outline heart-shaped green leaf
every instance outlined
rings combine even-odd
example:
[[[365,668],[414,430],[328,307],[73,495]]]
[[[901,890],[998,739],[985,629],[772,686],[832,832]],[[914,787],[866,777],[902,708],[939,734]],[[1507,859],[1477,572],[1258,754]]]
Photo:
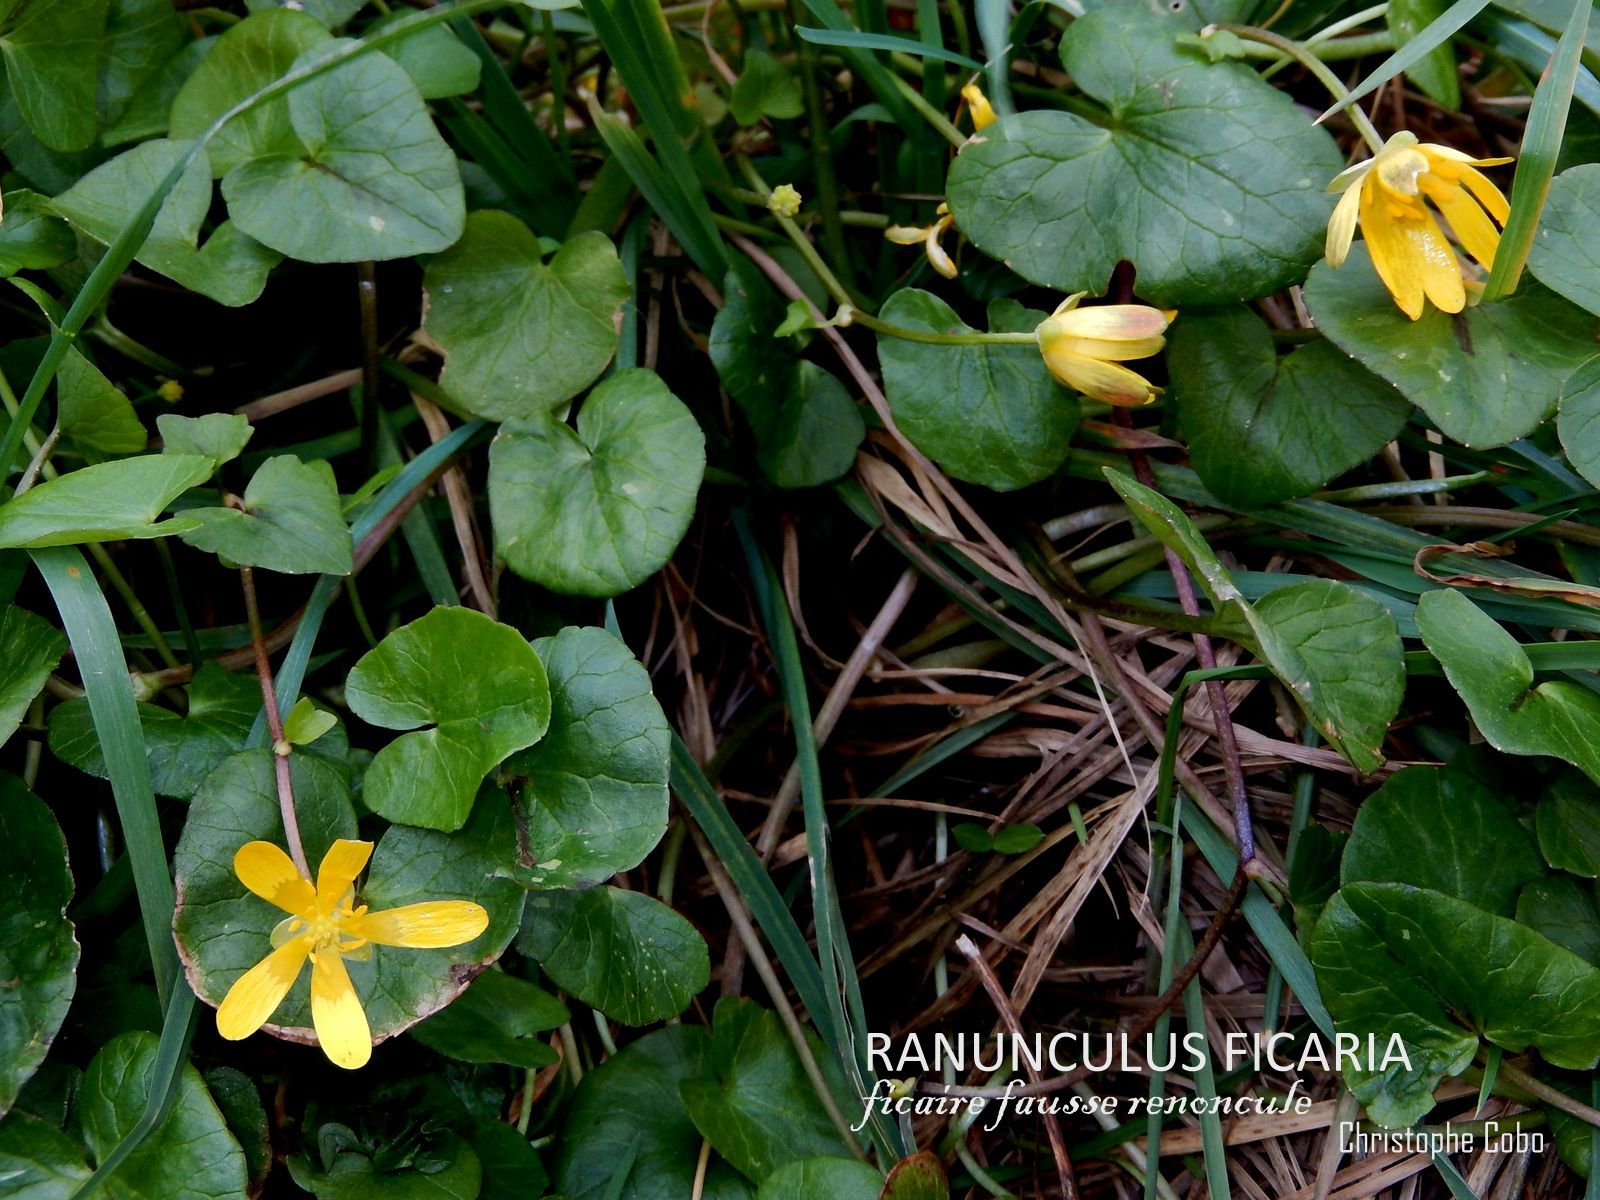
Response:
[[[1600,251],[1592,234],[1600,218],[1600,164],[1584,163],[1562,172],[1552,180],[1527,262],[1528,269],[1549,289],[1594,314],[1600,314]]]
[[[457,899],[479,903],[489,912],[489,928],[470,943],[441,949],[377,948],[368,960],[347,957],[345,964],[365,1010],[375,1042],[393,1035],[454,1000],[483,966],[494,961],[516,933],[526,892],[498,872],[514,851],[514,833],[506,806],[485,804],[466,827],[453,835],[394,825],[379,840],[356,901],[376,912],[422,901]],[[244,842],[260,839],[284,845],[271,751],[247,751],[226,761],[196,792],[174,858],[178,904],[173,930],[192,988],[208,1004],[218,1005],[235,981],[271,951],[270,934],[286,914],[248,891],[232,872],[233,855]],[[289,757],[297,811],[305,852],[314,869],[334,839],[358,836],[346,776],[314,756],[297,752]],[[286,1040],[313,1044],[309,1005],[309,971],[304,971],[266,1028]]]
[[[460,997],[445,1008],[412,1028],[410,1035],[436,1052],[464,1062],[505,1064],[525,1068],[538,1068],[559,1060],[557,1055],[538,1035],[566,1024],[571,1018],[565,1005],[536,985],[494,969],[481,973]]]
[[[885,1179],[879,1171],[858,1160],[825,1156],[795,1161],[780,1168],[767,1178],[757,1194],[757,1200],[880,1200]]]
[[[5,219],[0,224],[0,278],[7,278],[21,270],[42,270],[61,265],[76,255],[76,240],[66,223],[49,212],[48,200],[25,188],[12,188],[5,194]]]
[[[431,260],[423,277],[426,300],[424,330],[447,355],[441,383],[458,412],[497,421],[534,420],[576,395],[600,376],[616,351],[621,310],[630,290],[614,246],[603,234],[591,231],[568,240],[545,266],[539,241],[517,217],[486,209],[471,214],[459,243]]]
[[[1105,475],[1139,521],[1195,571],[1218,615],[1236,626],[1228,635],[1257,651],[1300,703],[1324,736],[1361,772],[1371,772],[1383,763],[1382,740],[1399,709],[1404,690],[1403,648],[1393,616],[1371,596],[1333,580],[1313,580],[1273,590],[1251,605],[1187,517],[1170,500],[1119,472],[1106,468]]]
[[[163,444],[163,453],[204,455],[219,466],[238,457],[253,433],[247,417],[229,413],[211,413],[192,418],[169,413],[158,415],[156,422]]]
[[[0,858],[0,892],[9,898],[0,913],[0,945],[4,946],[6,981],[0,989],[0,1116],[9,1111],[23,1085],[44,1060],[71,1003],[75,988],[79,949],[72,922],[65,915],[73,890],[64,838],[49,809],[14,776],[0,772],[0,842],[7,850]]]
[[[303,463],[292,454],[269,458],[257,470],[244,492],[245,511],[221,507],[184,510],[184,517],[199,522],[199,526],[180,535],[187,544],[217,555],[229,562],[285,573],[351,574],[353,567],[351,537],[342,514],[332,469],[324,459]]]
[[[1559,401],[1557,428],[1560,441],[1573,468],[1592,484],[1600,485],[1600,356],[1571,373],[1564,383]]]
[[[1567,378],[1595,354],[1595,319],[1534,282],[1527,283],[1514,296],[1451,315],[1430,307],[1417,322],[1398,311],[1372,267],[1365,245],[1357,244],[1338,270],[1321,263],[1312,270],[1305,287],[1305,300],[1318,326],[1330,340],[1421,408],[1447,436],[1472,447],[1496,447],[1525,436],[1553,413]]]
[[[1157,304],[1174,305],[1252,299],[1298,281],[1320,253],[1331,202],[1323,188],[1344,163],[1335,145],[1289,98],[1241,63],[1216,62],[1177,46],[1185,27],[1134,3],[1095,9],[1071,22],[1061,40],[1062,64],[1078,86],[1108,110],[1099,119],[1047,108],[1000,119],[967,142],[950,169],[946,195],[957,226],[975,245],[1028,279],[1067,292],[1103,292],[1117,262],[1129,259],[1137,268],[1137,291]]]
[[[242,306],[259,298],[269,272],[282,256],[245,235],[234,221],[224,221],[213,230],[203,245],[197,245],[202,226],[211,206],[213,189],[205,150],[198,153],[163,204],[152,231],[139,250],[138,261],[182,285],[229,306]],[[109,245],[134,219],[140,206],[185,155],[190,143],[162,138],[143,143],[90,171],[51,203],[56,211],[92,239]]]
[[[551,701],[545,668],[531,645],[515,630],[470,609],[441,607],[392,632],[350,670],[345,694],[352,711],[372,725],[405,731],[429,724],[432,728],[404,735],[380,750],[366,773],[363,798],[369,808],[392,821],[449,831],[463,826],[484,776],[511,753],[542,738],[550,721]]]
[[[30,704],[42,689],[68,647],[66,640],[50,623],[30,612],[14,606],[6,606],[0,613],[0,661],[6,665],[0,676],[0,747],[16,732]]]
[[[444,250],[461,236],[465,213],[460,171],[455,155],[437,132],[417,87],[399,64],[382,54],[365,54],[312,78],[287,93],[287,108],[292,129],[303,149],[257,157],[231,168],[221,181],[231,218],[245,233],[284,255],[308,262],[355,262],[401,258]],[[337,42],[311,47],[295,63],[301,68],[347,43]]]
[[[705,465],[704,437],[695,418],[652,371],[636,368],[617,372],[598,385],[579,409],[576,430],[549,413],[501,430],[490,450],[489,498],[497,552],[516,574],[560,593],[605,597],[622,593],[644,581],[667,563],[690,524]]]
[[[785,317],[785,306],[761,273],[743,258],[731,267],[724,280],[724,304],[713,321],[708,350],[725,388],[739,406],[755,435],[757,461],[766,477],[783,488],[817,486],[837,478],[851,467],[866,428],[854,399],[835,376],[799,356],[793,336],[774,336]]]
[[[1535,881],[1526,886],[1519,897],[1515,914],[1518,922],[1529,927],[1593,965],[1600,966],[1600,914],[1592,887],[1561,874]]]
[[[156,523],[157,516],[182,492],[206,480],[213,471],[210,459],[184,455],[148,455],[85,467],[40,484],[0,507],[0,547],[35,548],[102,541],[157,537],[195,527],[193,521],[182,517]]]
[[[175,139],[201,136],[217,118],[288,72],[303,52],[331,41],[327,28],[307,13],[276,6],[263,12],[253,13],[222,34],[176,96],[171,108],[170,133]],[[267,155],[296,156],[303,148],[292,126],[287,99],[281,95],[233,118],[209,141],[210,171],[220,178],[240,164]]]
[[[667,828],[670,730],[644,668],[621,641],[602,628],[569,627],[534,644],[548,675],[551,701],[548,733],[536,745],[510,758],[500,774],[515,784],[522,837],[514,872],[525,886],[550,888],[587,887],[638,865],[660,840]]]
[[[1035,344],[938,345],[879,335],[878,348],[886,393],[897,423],[914,443],[956,478],[1002,490],[1023,487],[1048,477],[1063,461],[1079,417],[1077,398],[1053,380]],[[881,309],[882,320],[905,328],[929,332],[963,334],[975,332],[941,298],[914,288],[897,291]],[[1013,301],[999,300],[989,306],[991,332],[1031,332],[1047,315],[1027,309]]]
[[[1591,779],[1600,782],[1600,696],[1574,681],[1553,678],[1534,687],[1534,672],[1525,652],[1511,635],[1460,592],[1445,590],[1424,593],[1417,606],[1416,622],[1424,642],[1443,667],[1448,680],[1466,704],[1478,729],[1492,746],[1505,753],[1554,756],[1581,768]]]
[[[1552,867],[1592,879],[1600,878],[1600,788],[1579,773],[1569,772],[1558,778],[1545,793],[1537,807],[1536,828],[1540,850]]]
[[[709,982],[709,956],[705,941],[692,925],[673,909],[642,893],[606,886],[580,891],[539,891],[530,896],[517,946],[538,961],[555,985],[613,1019],[629,1025],[643,1025],[679,1015]]]
[[[1172,327],[1166,357],[1170,375],[1170,397],[1188,434],[1192,463],[1209,490],[1226,504],[1250,508],[1308,494],[1371,457],[1400,432],[1411,407],[1394,389],[1326,342],[1313,342],[1279,357],[1267,325],[1242,306],[1211,314],[1186,315]]]
[[[26,4],[9,6],[15,19],[0,35],[0,53],[4,59],[8,83],[25,120],[42,143],[56,151],[83,150],[94,141],[97,125],[95,100],[99,58],[106,21],[107,0],[28,0]]]
[[[74,348],[64,357],[57,375],[58,401],[58,419],[62,432],[83,447],[108,454],[135,454],[145,449],[148,435],[127,397],[78,351]]]

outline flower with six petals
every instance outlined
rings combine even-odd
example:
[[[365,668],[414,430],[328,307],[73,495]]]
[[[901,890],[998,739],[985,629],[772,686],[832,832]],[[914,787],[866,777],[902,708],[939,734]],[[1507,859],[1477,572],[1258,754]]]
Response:
[[[1422,315],[1425,297],[1444,312],[1459,313],[1467,302],[1461,264],[1434,215],[1442,215],[1467,255],[1490,270],[1509,208],[1506,198],[1478,168],[1511,162],[1510,158],[1475,159],[1449,147],[1419,141],[1414,134],[1404,131],[1393,134],[1376,155],[1341,172],[1329,185],[1329,192],[1343,192],[1328,226],[1325,253],[1330,266],[1339,267],[1345,259],[1359,223],[1376,271],[1400,308],[1414,321]]]
[[[311,1005],[313,1023],[320,1046],[335,1065],[354,1069],[370,1060],[372,1045],[369,1023],[343,960],[370,957],[372,945],[414,948],[444,948],[468,942],[488,928],[488,912],[478,904],[457,900],[428,901],[372,913],[354,903],[354,882],[366,866],[374,847],[369,841],[335,840],[320,864],[315,888],[298,870],[283,849],[267,841],[253,841],[242,846],[233,859],[235,874],[250,891],[291,915],[272,932],[273,952],[235,981],[217,1011],[217,1029],[224,1038],[237,1041],[257,1031],[279,1007],[309,958],[312,964]]]
[[[1151,402],[1160,391],[1141,375],[1120,363],[1150,357],[1162,351],[1165,332],[1176,313],[1136,304],[1117,304],[1078,309],[1083,292],[1068,297],[1036,330],[1040,350],[1052,375],[1062,384],[1092,398],[1120,406],[1138,406]]]

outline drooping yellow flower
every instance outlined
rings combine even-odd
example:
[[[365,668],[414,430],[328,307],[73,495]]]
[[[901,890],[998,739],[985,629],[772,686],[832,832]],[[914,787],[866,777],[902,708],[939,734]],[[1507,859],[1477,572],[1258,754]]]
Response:
[[[1036,330],[1040,350],[1052,375],[1066,386],[1092,398],[1128,408],[1151,402],[1160,391],[1141,375],[1120,363],[1150,357],[1162,351],[1165,331],[1177,313],[1142,305],[1122,304],[1077,308],[1083,292],[1068,297]]]
[[[922,227],[890,226],[885,230],[885,237],[896,244],[903,245],[923,244],[927,258],[934,269],[946,278],[955,278],[958,273],[957,267],[939,242],[943,234],[953,223],[947,204],[941,202],[936,211],[936,220],[931,225]]]
[[[443,948],[468,942],[488,928],[488,913],[478,904],[456,900],[424,902],[373,913],[354,903],[354,881],[365,868],[374,846],[369,841],[336,840],[321,862],[315,887],[301,874],[285,852],[272,842],[254,841],[243,845],[234,857],[235,874],[250,891],[290,914],[272,933],[273,951],[236,981],[217,1010],[217,1028],[222,1037],[237,1041],[257,1031],[281,1004],[309,957],[312,963],[311,1008],[317,1039],[329,1059],[342,1068],[358,1068],[370,1060],[372,1044],[368,1021],[343,961],[345,957],[367,958],[371,945],[417,948]]]
[[[961,88],[961,94],[967,102],[973,126],[975,132],[980,132],[996,120],[997,115],[982,89],[974,82]]]
[[[1343,171],[1329,184],[1329,192],[1343,192],[1328,226],[1325,254],[1330,265],[1338,268],[1346,257],[1359,222],[1376,271],[1400,308],[1414,321],[1422,315],[1425,297],[1444,312],[1461,312],[1467,300],[1460,260],[1435,219],[1435,210],[1444,217],[1464,251],[1486,269],[1491,269],[1510,204],[1496,186],[1478,168],[1512,162],[1508,157],[1477,159],[1443,145],[1419,142],[1415,135],[1404,131],[1392,135],[1376,155]]]

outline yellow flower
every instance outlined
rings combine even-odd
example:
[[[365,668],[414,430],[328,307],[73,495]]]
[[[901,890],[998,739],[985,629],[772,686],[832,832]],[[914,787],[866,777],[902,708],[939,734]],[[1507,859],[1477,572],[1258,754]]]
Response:
[[[1151,357],[1163,349],[1165,331],[1176,313],[1142,305],[1125,304],[1078,308],[1083,292],[1068,297],[1036,330],[1041,353],[1052,375],[1061,383],[1089,397],[1120,406],[1138,406],[1151,402],[1160,391],[1137,373],[1119,363]]]
[[[941,202],[936,211],[936,221],[929,226],[921,227],[890,226],[885,231],[885,237],[896,244],[903,245],[923,244],[927,258],[937,272],[947,278],[955,278],[958,273],[957,267],[939,242],[941,237],[953,222],[947,204]]]
[[[1466,254],[1490,270],[1509,208],[1506,198],[1477,168],[1509,163],[1510,157],[1475,159],[1450,147],[1417,141],[1416,135],[1403,131],[1395,133],[1373,158],[1342,171],[1329,185],[1329,192],[1344,192],[1329,222],[1325,254],[1330,265],[1337,268],[1344,261],[1359,221],[1376,271],[1400,308],[1414,321],[1422,315],[1425,297],[1444,312],[1459,313],[1467,303],[1461,264],[1438,224],[1434,210],[1444,217]]]
[[[769,210],[778,216],[792,219],[799,213],[802,203],[801,193],[790,184],[781,184],[770,192],[767,203]]]
[[[974,82],[961,88],[961,94],[967,101],[974,131],[979,133],[998,118],[982,89]]]
[[[331,1061],[342,1068],[358,1068],[370,1060],[372,1044],[367,1018],[344,965],[344,957],[368,958],[371,945],[423,948],[449,947],[473,940],[488,926],[488,912],[476,903],[454,900],[424,902],[372,913],[354,903],[353,881],[365,868],[374,846],[369,841],[336,840],[321,862],[315,887],[301,874],[284,851],[272,842],[254,841],[242,846],[233,859],[235,874],[250,891],[292,915],[272,933],[273,951],[236,981],[217,1010],[217,1028],[222,1037],[237,1041],[257,1031],[272,1015],[295,982],[308,957],[312,962],[311,1009],[317,1040]]]
[[[185,394],[183,386],[178,380],[168,379],[161,383],[158,389],[158,395],[164,401],[171,404],[175,404],[181,400]]]

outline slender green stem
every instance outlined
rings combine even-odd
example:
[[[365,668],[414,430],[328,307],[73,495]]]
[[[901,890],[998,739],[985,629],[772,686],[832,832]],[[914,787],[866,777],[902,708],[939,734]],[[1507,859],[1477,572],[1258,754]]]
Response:
[[[920,343],[940,345],[1037,345],[1038,339],[1034,332],[988,333],[979,331],[959,332],[942,332],[910,328],[886,322],[851,306],[848,315],[848,323],[859,324],[885,335]]]
[[[774,212],[774,218],[838,304],[854,308],[856,299],[822,258],[808,237],[793,219]],[[761,176],[747,156],[738,155],[736,161],[742,172],[766,204],[773,190]]]
[[[891,77],[897,88],[908,104],[954,147],[959,150],[963,147],[968,139],[959,129],[927,101],[918,90],[905,80],[896,75]]]
[[[1222,23],[1211,27],[1216,30],[1230,32],[1243,39],[1260,43],[1273,48],[1304,66],[1323,84],[1335,101],[1344,101],[1349,94],[1344,85],[1319,57],[1301,44],[1265,29],[1229,23]],[[1351,105],[1348,110],[1350,118],[1375,155],[1385,144],[1371,121],[1359,107]]]

